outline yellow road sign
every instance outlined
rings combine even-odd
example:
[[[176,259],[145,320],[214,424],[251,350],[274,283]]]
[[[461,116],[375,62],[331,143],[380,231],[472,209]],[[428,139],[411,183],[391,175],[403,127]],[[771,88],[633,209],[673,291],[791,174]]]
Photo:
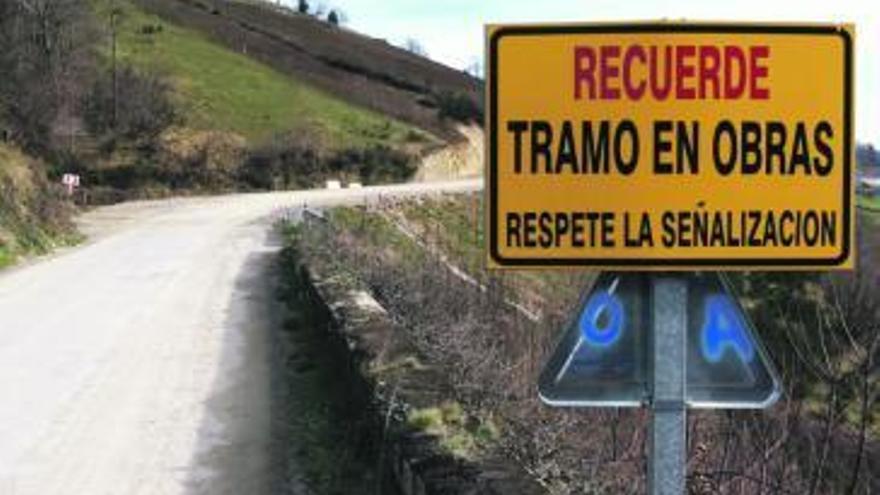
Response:
[[[778,25],[665,23],[488,27],[487,197],[490,266],[497,267],[587,266],[630,269],[842,269],[854,266],[853,172],[853,27],[848,25]]]

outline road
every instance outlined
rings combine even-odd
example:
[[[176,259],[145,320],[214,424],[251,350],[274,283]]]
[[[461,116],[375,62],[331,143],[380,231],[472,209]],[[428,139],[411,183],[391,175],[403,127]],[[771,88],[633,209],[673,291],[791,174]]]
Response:
[[[0,495],[105,494],[257,494],[274,492],[271,402],[271,332],[279,324],[269,276],[270,261],[279,247],[271,234],[272,215],[281,208],[305,204],[317,207],[368,201],[384,197],[479,189],[479,181],[384,186],[359,190],[331,190],[238,195],[128,203],[91,211],[79,221],[91,240],[82,246],[0,274]]]

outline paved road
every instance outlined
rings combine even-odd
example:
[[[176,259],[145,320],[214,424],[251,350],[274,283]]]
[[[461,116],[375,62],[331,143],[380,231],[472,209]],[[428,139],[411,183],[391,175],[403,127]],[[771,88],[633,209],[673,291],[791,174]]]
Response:
[[[277,247],[270,234],[271,214],[283,207],[305,203],[316,206],[363,202],[369,198],[478,189],[478,181],[365,188],[361,190],[291,192],[130,203],[100,209],[82,217],[82,227],[93,239],[84,246],[0,275],[0,495],[105,494],[256,494],[272,492],[270,340],[276,313],[266,271]]]

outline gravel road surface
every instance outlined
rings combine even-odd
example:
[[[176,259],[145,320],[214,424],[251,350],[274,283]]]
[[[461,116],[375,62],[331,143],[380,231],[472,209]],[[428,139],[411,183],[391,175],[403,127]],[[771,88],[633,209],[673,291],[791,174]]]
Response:
[[[306,204],[316,207],[370,201],[385,197],[480,189],[477,180],[375,187],[353,190],[321,190],[135,202],[97,209],[80,218],[81,228],[91,238],[85,245],[0,273],[0,495],[262,494],[274,492],[271,423],[271,333],[279,323],[267,270],[278,247],[271,234],[272,217],[282,208]]]

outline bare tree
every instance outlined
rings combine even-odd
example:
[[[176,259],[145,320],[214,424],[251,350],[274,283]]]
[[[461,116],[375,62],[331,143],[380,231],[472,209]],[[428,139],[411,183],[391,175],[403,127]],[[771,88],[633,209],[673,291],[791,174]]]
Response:
[[[95,31],[89,6],[84,2],[73,0],[6,0],[0,3],[0,75],[0,119],[6,122],[12,138],[28,149],[45,150],[50,144],[50,136],[60,115],[73,113],[79,99],[77,95],[84,90],[84,73],[90,69],[93,59],[89,42]]]
[[[115,140],[120,138],[138,142],[142,144],[151,145],[161,132],[176,121],[178,116],[170,97],[171,87],[162,77],[151,73],[141,73],[127,66],[113,71],[108,82],[106,77],[99,77],[83,102],[84,119],[90,131],[95,135]]]
[[[475,59],[465,68],[465,72],[470,75],[481,80],[484,76],[484,70],[482,62],[480,59]]]
[[[414,54],[424,57],[428,55],[422,44],[417,40],[413,38],[407,38],[404,42],[404,49]]]

